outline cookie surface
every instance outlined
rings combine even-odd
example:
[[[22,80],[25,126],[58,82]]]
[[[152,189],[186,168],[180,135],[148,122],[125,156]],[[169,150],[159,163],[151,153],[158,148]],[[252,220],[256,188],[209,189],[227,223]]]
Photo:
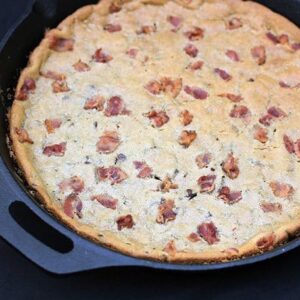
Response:
[[[300,167],[299,89],[300,85],[300,33],[298,28],[282,17],[255,3],[236,0],[218,1],[138,1],[122,2],[102,1],[98,5],[84,7],[61,23],[57,29],[49,31],[40,45],[32,54],[28,66],[21,75],[10,116],[10,130],[15,154],[26,178],[48,210],[79,233],[104,245],[135,256],[161,260],[184,262],[222,261],[269,250],[297,231],[300,225],[299,217],[300,197],[299,187]]]

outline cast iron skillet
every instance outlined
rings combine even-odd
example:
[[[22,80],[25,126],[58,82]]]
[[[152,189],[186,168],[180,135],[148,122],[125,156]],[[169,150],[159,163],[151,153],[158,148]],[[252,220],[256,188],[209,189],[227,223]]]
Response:
[[[36,0],[32,7],[25,11],[23,16],[8,33],[0,45],[0,156],[0,235],[29,259],[44,269],[57,274],[64,274],[99,268],[115,266],[140,266],[160,269],[194,271],[199,271],[221,269],[250,264],[268,259],[300,246],[300,238],[296,238],[272,251],[259,255],[225,263],[184,265],[155,262],[131,257],[118,253],[95,244],[81,237],[67,228],[46,212],[34,199],[16,170],[14,163],[10,157],[8,148],[6,144],[7,126],[6,114],[13,100],[13,92],[20,70],[26,65],[29,52],[36,47],[42,38],[46,28],[55,27],[61,20],[81,6],[98,2],[96,0]],[[300,27],[300,0],[286,0],[284,4],[282,0],[264,0],[259,2],[286,16]]]

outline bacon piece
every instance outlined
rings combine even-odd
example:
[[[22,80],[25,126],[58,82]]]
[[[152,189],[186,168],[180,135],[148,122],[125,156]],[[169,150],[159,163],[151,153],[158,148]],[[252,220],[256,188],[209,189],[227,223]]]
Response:
[[[101,194],[97,195],[91,196],[91,200],[95,200],[97,201],[103,206],[110,209],[115,210],[118,202],[118,200],[114,198],[107,194]]]
[[[171,221],[175,220],[177,214],[173,210],[175,207],[174,201],[172,200],[163,200],[163,202],[159,205],[158,210],[158,214],[156,220],[156,222],[160,224],[164,224]]]
[[[238,159],[235,158],[232,153],[229,153],[226,160],[222,164],[222,168],[225,173],[230,179],[234,179],[238,177],[240,171],[239,170],[238,163]]]
[[[232,78],[233,77],[224,70],[219,68],[215,68],[214,71],[217,75],[225,81],[230,81]]]
[[[113,57],[105,52],[104,52],[102,48],[98,48],[100,49],[97,49],[92,57],[93,60],[99,63],[106,63],[112,60],[113,58]]]
[[[150,119],[153,126],[159,128],[161,127],[169,121],[169,118],[165,111],[157,111],[153,110],[144,115]]]
[[[254,127],[254,133],[253,135],[254,139],[255,139],[262,143],[266,143],[268,140],[268,130],[265,128],[260,127],[262,126],[256,125]]]
[[[279,203],[272,203],[262,202],[260,205],[263,211],[263,212],[267,213],[270,212],[281,213],[282,211],[282,205]]]
[[[180,116],[180,120],[182,124],[182,125],[186,126],[190,124],[191,123],[193,119],[193,115],[187,110],[184,110],[180,113],[179,118]]]
[[[168,94],[174,98],[176,98],[180,92],[182,88],[182,79],[180,78],[172,79],[168,77],[162,77],[160,80],[161,85],[161,89],[164,93]]]
[[[112,2],[109,7],[109,11],[110,13],[114,13],[119,12],[122,8],[121,3],[120,3],[116,1],[114,2]]]
[[[163,249],[163,251],[167,252],[168,254],[172,256],[173,255],[175,255],[177,250],[176,247],[175,242],[176,241],[172,240],[170,241],[169,241]]]
[[[266,60],[266,50],[264,46],[258,46],[251,49],[251,54],[253,58],[254,58],[258,65],[261,65],[265,64]]]
[[[139,172],[137,175],[138,178],[147,178],[151,177],[153,171],[151,167],[146,163],[141,161],[134,161],[133,163],[136,169],[140,171]]]
[[[73,68],[78,72],[85,72],[90,71],[91,68],[90,67],[88,64],[83,62],[84,61],[79,60],[78,62],[73,65]]]
[[[164,193],[169,192],[171,188],[172,189],[177,189],[178,187],[178,185],[173,183],[170,177],[167,176],[162,182],[159,186],[159,190],[163,192]]]
[[[201,155],[198,155],[195,160],[197,161],[196,162],[197,166],[201,169],[202,168],[204,168],[208,166],[212,159],[212,155],[209,153],[205,153]]]
[[[273,192],[273,193],[276,197],[283,198],[289,198],[293,195],[294,191],[294,189],[291,185],[283,183],[278,182],[276,181],[272,181],[274,182],[270,182],[269,186],[270,186]]]
[[[267,32],[266,35],[267,38],[275,44],[278,44],[279,42],[279,40],[277,36],[270,32]]]
[[[273,248],[276,236],[272,233],[259,239],[256,243],[256,244],[258,248],[259,249],[263,251],[269,250]]]
[[[49,157],[53,156],[57,156],[60,157],[64,156],[66,149],[66,142],[63,142],[59,144],[48,145],[50,146],[45,146],[43,150],[43,154]]]
[[[236,203],[242,200],[242,192],[240,191],[230,191],[230,188],[226,186],[223,186],[219,191],[218,198],[222,199],[225,202],[223,203],[229,204],[231,205]]]
[[[107,179],[111,181],[111,185],[117,184],[122,182],[123,181],[128,178],[128,176],[121,168],[112,166],[107,168],[102,167],[98,167],[96,170],[96,175],[98,180],[100,181],[104,181]]]
[[[298,158],[300,158],[300,139],[298,139],[295,143],[295,153]]]
[[[131,58],[136,58],[136,57],[138,53],[138,49],[132,48],[130,50],[129,48],[126,52],[127,55]]]
[[[49,134],[55,132],[55,129],[61,128],[60,127],[62,123],[63,122],[59,119],[46,119],[44,122],[44,124],[46,128],[46,129]]]
[[[204,90],[200,88],[196,87],[185,86],[184,89],[185,92],[193,97],[198,100],[205,100],[209,96],[207,92]]]
[[[104,107],[105,100],[103,96],[95,95],[97,96],[95,96],[91,98],[87,99],[84,105],[84,109],[86,110],[97,109],[98,111],[102,111]]]
[[[76,193],[71,193],[73,194],[68,195],[65,199],[63,206],[64,213],[71,218],[74,218],[74,215],[77,215],[80,219],[82,215],[81,213],[82,207],[82,203],[80,199]]]
[[[160,82],[156,80],[153,80],[146,84],[145,89],[149,91],[151,93],[155,95],[161,94],[160,93],[162,89],[161,86],[161,83]]]
[[[187,44],[184,48],[185,53],[191,57],[195,58],[198,54],[199,50],[198,51],[197,47],[192,44]]]
[[[31,138],[29,136],[28,131],[23,128],[15,128],[15,133],[16,133],[18,137],[18,141],[21,143],[26,143],[33,144],[33,142]]]
[[[58,81],[65,81],[66,79],[66,75],[64,75],[64,74],[52,71],[48,71],[46,72],[40,72],[41,76],[42,76],[48,79],[52,79]]]
[[[225,26],[226,24],[226,29],[233,30],[233,29],[237,29],[243,26],[241,19],[235,17],[231,19],[226,21]]]
[[[197,137],[197,133],[195,131],[191,130],[183,130],[181,134],[178,139],[179,144],[183,146],[184,148],[188,148],[196,138]]]
[[[98,141],[96,146],[97,150],[97,152],[108,154],[114,152],[119,146],[121,142],[117,132],[115,131],[104,131],[103,135],[99,138],[99,141]]]
[[[225,53],[228,58],[235,62],[239,62],[240,60],[240,58],[237,52],[233,50],[227,50],[226,53]]]
[[[287,116],[287,115],[282,109],[272,106],[274,107],[270,107],[267,111],[267,114],[260,118],[259,121],[259,122],[265,126],[270,126],[273,120],[274,121],[276,119],[281,119]]]
[[[181,18],[176,16],[171,16],[171,15],[167,17],[167,21],[176,29],[178,30],[180,28],[182,21],[182,19]]]
[[[49,40],[50,41],[49,48],[52,50],[59,52],[73,51],[74,45],[74,41],[73,39],[69,39],[56,37],[52,35]]]
[[[187,238],[189,241],[194,243],[199,241],[201,240],[197,233],[194,233],[194,232],[190,234]]]
[[[234,105],[234,106],[229,115],[233,118],[239,118],[244,120],[244,121],[248,123],[250,121],[251,113],[249,109],[246,106],[242,105]]]
[[[125,228],[130,229],[135,225],[133,218],[131,214],[129,214],[127,215],[118,217],[116,221],[117,223],[117,227],[119,231]]]
[[[287,44],[289,43],[289,39],[288,35],[284,34],[282,34],[278,37],[279,43],[285,45],[283,44]]]
[[[141,28],[135,33],[140,34],[149,34],[153,33],[157,31],[156,24],[152,25],[145,25],[141,26]]]
[[[280,87],[285,88],[291,88],[291,85],[288,84],[283,81],[279,81],[279,83]]]
[[[107,23],[109,24],[105,24],[103,28],[104,30],[109,32],[111,33],[118,32],[122,30],[122,28],[120,24],[115,24]]]
[[[204,64],[204,62],[199,60],[195,62],[189,64],[187,68],[193,71],[197,70],[201,70]]]
[[[206,176],[201,176],[198,180],[197,182],[200,187],[200,192],[203,193],[205,192],[210,193],[215,190],[215,182],[216,176],[214,175],[208,175]]]
[[[219,240],[217,229],[214,223],[212,222],[204,222],[197,227],[197,231],[200,237],[201,237],[210,245],[211,245],[218,242]]]
[[[184,35],[186,37],[191,41],[194,41],[202,39],[204,36],[204,30],[202,28],[195,26],[194,26],[192,30],[185,32]]]
[[[19,100],[27,100],[28,96],[29,93],[36,89],[36,87],[35,80],[31,78],[28,78],[24,80],[24,82],[19,91],[16,95],[16,99]]]
[[[285,134],[283,137],[284,144],[286,149],[289,153],[295,153],[295,146],[293,141]]]
[[[84,182],[81,177],[77,176],[72,176],[71,178],[63,180],[63,181],[58,184],[59,189],[64,192],[65,191],[68,189],[70,189],[74,191],[72,192],[78,193],[82,192],[84,188],[85,185]]]
[[[293,43],[292,45],[291,43],[291,48],[295,51],[296,51],[300,50],[300,43]]]
[[[54,93],[58,93],[71,91],[70,90],[68,86],[66,81],[64,80],[57,80],[52,83],[52,89]]]
[[[118,96],[113,96],[107,101],[107,105],[104,114],[108,117],[120,115],[126,115],[130,114],[130,111],[127,110],[124,102],[122,98]]]
[[[223,94],[219,94],[218,97],[223,97],[227,98],[232,102],[236,103],[242,101],[243,99],[244,98],[240,95],[237,95],[229,93],[221,93]]]

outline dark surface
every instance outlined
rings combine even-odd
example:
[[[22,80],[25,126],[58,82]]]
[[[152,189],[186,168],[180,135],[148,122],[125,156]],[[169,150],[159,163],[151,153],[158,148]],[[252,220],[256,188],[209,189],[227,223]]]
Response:
[[[299,275],[300,259],[298,258],[300,250],[296,250],[267,262],[260,263],[254,266],[240,268],[233,270],[191,274],[132,268],[118,268],[101,270],[66,276],[55,276],[43,271],[28,261],[15,250],[0,240],[0,290],[2,299],[19,299],[60,298],[64,299],[68,297],[87,298],[100,298],[117,299],[124,298],[133,299],[148,298],[181,299],[202,298],[225,299],[229,298],[234,299],[242,298],[250,299],[257,298],[266,299],[270,298],[277,299],[300,299]],[[30,0],[1,0],[0,20],[1,22],[0,39],[7,29],[22,12]]]

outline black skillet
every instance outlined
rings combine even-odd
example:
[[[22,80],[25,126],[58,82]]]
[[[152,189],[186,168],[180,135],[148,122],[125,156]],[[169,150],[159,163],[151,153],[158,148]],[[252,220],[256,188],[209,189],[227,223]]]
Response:
[[[130,257],[110,250],[95,244],[81,237],[67,228],[46,212],[34,199],[19,175],[11,158],[6,144],[7,126],[6,113],[12,102],[13,89],[16,84],[19,72],[26,64],[30,51],[36,47],[42,38],[46,28],[53,28],[68,15],[81,6],[98,2],[95,0],[36,0],[31,8],[25,11],[23,16],[7,34],[0,44],[0,97],[1,101],[0,110],[0,156],[0,235],[29,259],[46,270],[59,274],[64,274],[112,266],[141,266],[161,269],[195,271],[222,269],[245,265],[269,259],[300,246],[300,239],[296,238],[272,251],[259,255],[225,263],[182,265],[156,262]],[[300,27],[300,0],[266,0],[264,1],[257,1],[284,15]]]

